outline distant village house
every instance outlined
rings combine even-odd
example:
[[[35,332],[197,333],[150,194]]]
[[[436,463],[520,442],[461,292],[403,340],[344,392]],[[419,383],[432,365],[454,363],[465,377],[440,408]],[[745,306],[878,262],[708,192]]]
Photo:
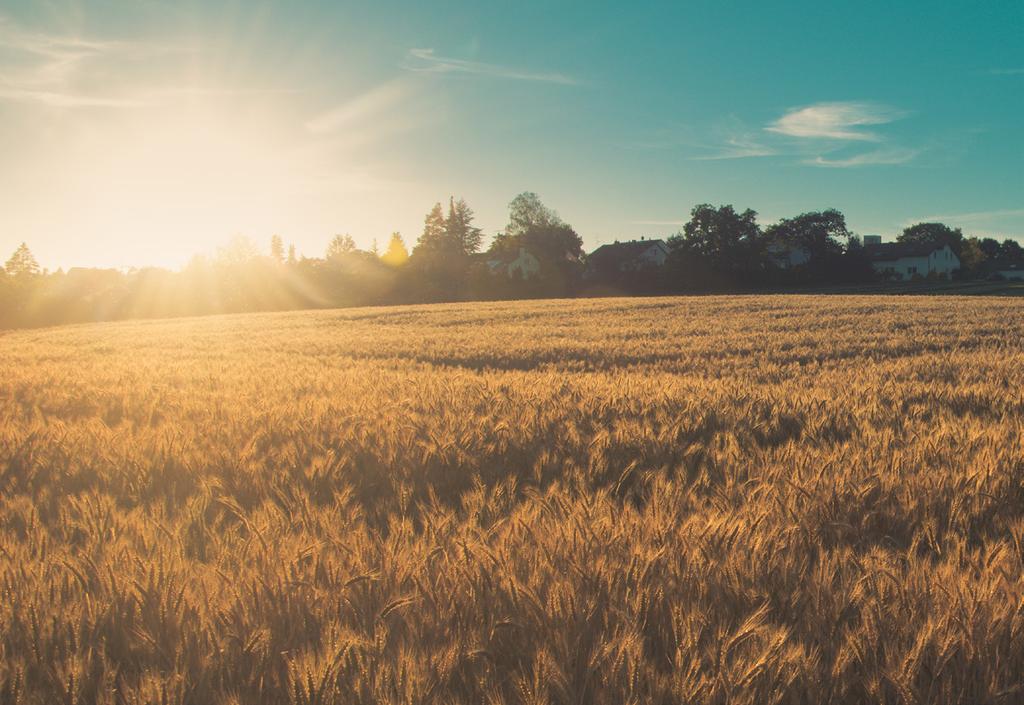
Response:
[[[540,272],[540,262],[538,258],[521,246],[516,253],[503,253],[496,256],[491,256],[485,261],[490,272],[495,275],[504,274],[510,278],[517,278],[525,280],[538,276]]]
[[[663,267],[670,253],[667,244],[662,239],[641,239],[627,242],[617,242],[600,246],[587,257],[588,270],[592,275],[633,272],[649,268]]]
[[[880,243],[866,240],[865,251],[874,270],[884,277],[900,281],[905,281],[920,277],[948,277],[961,266],[959,259],[948,244],[943,245],[916,243]]]

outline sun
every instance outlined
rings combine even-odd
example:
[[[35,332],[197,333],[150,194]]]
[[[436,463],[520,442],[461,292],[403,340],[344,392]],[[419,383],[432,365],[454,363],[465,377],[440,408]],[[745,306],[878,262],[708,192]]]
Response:
[[[278,210],[293,188],[289,181],[305,169],[298,151],[290,149],[280,123],[267,114],[248,114],[209,101],[165,110],[141,110],[102,124],[80,125],[80,139],[66,166],[64,207],[78,211],[81,234],[102,250],[103,260],[109,262],[141,262],[170,267],[181,266],[192,254],[205,251],[225,237],[281,219]]]

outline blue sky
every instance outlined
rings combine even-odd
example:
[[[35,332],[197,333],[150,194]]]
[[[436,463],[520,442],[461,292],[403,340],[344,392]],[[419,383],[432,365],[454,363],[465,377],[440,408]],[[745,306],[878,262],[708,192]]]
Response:
[[[504,226],[511,197],[534,190],[581,233],[589,248],[614,239],[675,233],[695,203],[730,203],[759,211],[762,223],[814,209],[840,208],[855,231],[893,237],[905,224],[937,218],[973,234],[1024,239],[1024,8],[1022,2],[863,2],[511,3],[39,1],[7,0],[0,6],[0,199],[0,253],[26,239],[46,266],[178,264],[241,233],[262,245],[276,232],[308,255],[319,255],[332,234],[348,232],[364,247],[398,229],[412,244],[433,201],[465,196],[489,235]]]

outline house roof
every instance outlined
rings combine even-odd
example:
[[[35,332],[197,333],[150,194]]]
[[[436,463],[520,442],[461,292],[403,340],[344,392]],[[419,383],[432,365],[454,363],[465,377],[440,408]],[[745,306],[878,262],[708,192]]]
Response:
[[[941,245],[925,243],[906,243],[896,242],[871,245],[866,246],[865,251],[869,259],[876,261],[891,261],[903,258],[926,257],[935,251],[943,249],[946,245]]]
[[[660,239],[652,239],[650,240],[638,240],[602,245],[588,255],[588,259],[593,263],[617,261],[618,262],[633,260],[641,255],[653,246],[659,245],[667,249],[664,241]]]

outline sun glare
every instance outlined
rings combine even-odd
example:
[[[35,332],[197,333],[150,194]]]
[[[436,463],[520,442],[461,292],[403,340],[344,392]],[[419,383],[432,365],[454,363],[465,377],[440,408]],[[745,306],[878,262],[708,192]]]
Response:
[[[148,110],[125,116],[115,123],[98,124],[84,134],[71,167],[73,181],[68,195],[82,214],[82,230],[99,243],[108,259],[178,267],[194,253],[205,251],[232,233],[266,227],[263,223],[281,221],[280,203],[294,188],[289,182],[308,165],[301,164],[301,155],[289,148],[282,130],[270,116],[240,115],[216,105],[192,105],[186,109]]]

